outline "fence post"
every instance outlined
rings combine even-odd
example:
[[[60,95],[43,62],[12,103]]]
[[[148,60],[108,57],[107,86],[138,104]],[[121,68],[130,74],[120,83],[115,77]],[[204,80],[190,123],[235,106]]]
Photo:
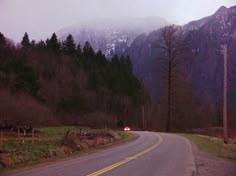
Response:
[[[47,140],[47,134],[45,129],[44,131],[44,142],[48,141]]]
[[[18,128],[18,132],[16,133],[18,133],[17,142],[18,147],[20,143],[20,128]]]
[[[34,128],[32,128],[32,144],[34,144]]]
[[[0,130],[0,149],[3,145],[3,130]]]

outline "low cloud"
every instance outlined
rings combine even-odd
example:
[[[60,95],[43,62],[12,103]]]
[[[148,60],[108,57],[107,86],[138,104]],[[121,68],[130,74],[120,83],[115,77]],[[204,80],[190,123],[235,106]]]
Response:
[[[59,0],[16,0],[0,0],[0,32],[3,32],[7,36],[17,41],[19,41],[25,31],[29,32],[30,36],[37,39],[51,35],[52,32],[59,30],[59,29],[76,23],[82,20],[86,20],[94,18],[116,18],[128,16],[136,17],[159,16],[164,18],[168,21],[175,23],[182,24],[189,22],[189,21],[198,19],[213,13],[222,5],[229,6],[236,5],[236,0],[156,0]]]

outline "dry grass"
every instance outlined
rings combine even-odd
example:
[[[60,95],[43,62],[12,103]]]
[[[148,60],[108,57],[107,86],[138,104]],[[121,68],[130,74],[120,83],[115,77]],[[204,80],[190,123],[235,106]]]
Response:
[[[186,137],[192,141],[201,149],[211,153],[217,156],[224,158],[230,159],[236,161],[236,141],[231,139],[230,139],[228,144],[224,144],[223,140],[222,138],[206,136],[206,135],[188,134],[180,134]]]
[[[36,129],[36,135],[35,133],[34,143],[32,143],[32,139],[30,134],[23,137],[21,133],[20,143],[18,145],[17,134],[12,132],[4,132],[4,137],[3,144],[0,150],[0,166],[8,168],[13,168],[32,164],[49,160],[53,160],[66,157],[78,152],[86,150],[103,146],[110,145],[116,141],[120,141],[121,139],[125,139],[129,137],[123,132],[118,133],[114,131],[102,129],[97,129],[83,128],[71,126],[65,126],[61,127],[56,127],[42,128]]]

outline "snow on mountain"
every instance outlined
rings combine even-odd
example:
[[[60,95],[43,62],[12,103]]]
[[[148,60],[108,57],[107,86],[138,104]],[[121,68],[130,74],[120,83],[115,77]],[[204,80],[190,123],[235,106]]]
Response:
[[[144,33],[148,33],[154,30],[164,26],[168,24],[164,19],[158,17],[140,18],[132,18],[128,17],[124,19],[98,19],[96,20],[84,21],[72,26],[64,28],[57,32],[58,35],[63,41],[69,33],[73,35],[76,42],[83,45],[88,40],[96,51],[100,50],[108,56],[112,56],[115,53],[124,53],[127,47],[129,47],[133,41],[139,34]]]
[[[220,101],[221,99],[223,84],[223,56],[221,46],[226,43],[228,44],[229,80],[229,94],[235,103],[236,103],[236,95],[234,90],[236,81],[235,77],[236,73],[236,61],[235,57],[236,53],[236,6],[228,8],[224,7],[219,8],[213,15],[189,23],[183,26],[183,29],[188,36],[192,49],[197,55],[191,62],[186,69],[189,78],[198,95],[202,96],[209,101]],[[160,75],[159,70],[162,70],[158,66],[157,62],[158,54],[158,49],[154,47],[148,47],[153,45],[154,42],[158,41],[159,34],[159,30],[151,32],[147,35],[141,35],[136,38],[130,47],[127,52],[131,57],[136,75],[145,82],[147,87],[148,87],[152,97],[158,97],[158,87],[157,83],[160,82]]]

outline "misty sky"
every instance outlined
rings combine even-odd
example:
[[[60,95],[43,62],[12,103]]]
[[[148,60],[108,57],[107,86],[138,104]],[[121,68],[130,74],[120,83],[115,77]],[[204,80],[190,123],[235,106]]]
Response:
[[[126,16],[137,17],[159,16],[164,18],[171,23],[182,24],[213,14],[220,6],[224,5],[228,7],[236,5],[236,0],[0,0],[0,31],[6,36],[16,41],[20,41],[25,31],[27,31],[32,39],[36,39],[45,38],[51,35],[55,30],[55,32],[62,28],[78,23],[79,21],[97,18],[121,18]]]

